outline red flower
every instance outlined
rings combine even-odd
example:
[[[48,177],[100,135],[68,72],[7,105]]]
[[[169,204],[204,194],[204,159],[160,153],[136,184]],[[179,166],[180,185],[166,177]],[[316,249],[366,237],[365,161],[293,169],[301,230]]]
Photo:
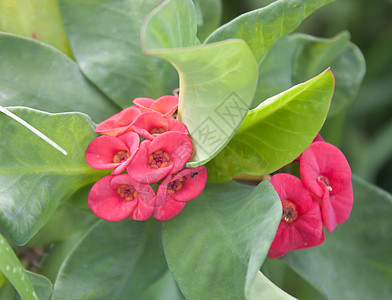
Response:
[[[131,131],[133,123],[136,119],[141,113],[140,109],[136,106],[132,106],[127,108],[116,114],[104,121],[98,124],[96,128],[96,132],[99,133],[112,136],[117,136],[122,134],[128,131]]]
[[[158,189],[156,199],[154,215],[155,218],[162,221],[170,219],[177,215],[182,210],[186,203],[200,195],[206,185],[207,177],[207,170],[205,166],[200,166],[198,167],[185,169],[175,175],[169,175],[164,179]]]
[[[160,113],[165,117],[170,117],[178,107],[178,98],[174,96],[167,95],[159,98],[155,100],[150,98],[135,98],[133,101],[134,104],[138,106],[141,110],[143,112],[151,111],[155,111]]]
[[[277,230],[276,235],[271,245],[268,255],[269,258],[278,258],[284,255],[289,251],[303,249],[319,245],[324,241],[323,226],[321,214],[319,205],[316,199],[312,197],[310,193],[303,184],[300,179],[292,175],[283,173],[272,176],[271,182],[278,194],[282,202],[283,210],[282,218]]]
[[[92,141],[87,148],[85,155],[87,164],[93,168],[100,170],[114,169],[112,174],[115,175],[122,173],[127,167],[132,160],[139,146],[140,138],[135,132],[129,132],[118,137],[106,136],[101,136]]]
[[[139,183],[133,180],[126,174],[121,174],[115,176],[109,175],[104,177],[94,184],[88,196],[88,205],[95,215],[104,220],[111,221],[113,222],[122,220],[128,217],[135,220],[146,220],[151,217],[154,209],[154,201],[155,195],[153,190],[149,185]]]
[[[353,201],[353,193],[351,179],[351,169],[343,153],[337,147],[325,142],[315,142],[303,153],[300,162],[300,171],[301,177],[305,185],[313,195],[319,199],[321,206],[323,219],[326,229],[330,233],[334,230],[337,225],[346,221],[349,217],[352,209]]]
[[[188,135],[188,131],[184,123],[175,119],[171,118],[167,118],[163,117],[160,113],[154,111],[150,111],[141,114],[135,121],[133,125],[134,131],[141,136],[150,140],[152,140],[157,136],[165,132],[172,131],[180,132]]]
[[[181,170],[192,155],[193,148],[190,138],[185,134],[177,132],[166,132],[158,136],[152,141],[146,140],[141,143],[139,150],[136,154],[132,162],[127,169],[128,174],[136,181],[144,183],[152,183],[160,180],[169,174],[173,174]]]

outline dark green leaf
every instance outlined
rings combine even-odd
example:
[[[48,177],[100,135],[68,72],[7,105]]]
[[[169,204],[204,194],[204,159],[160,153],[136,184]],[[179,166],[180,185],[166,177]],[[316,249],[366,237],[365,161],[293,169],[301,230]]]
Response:
[[[19,245],[27,243],[47,221],[60,203],[71,196],[75,191],[103,176],[107,172],[97,171],[86,165],[84,152],[88,145],[96,136],[93,123],[85,114],[75,113],[50,114],[26,108],[12,108],[12,112],[42,132],[66,150],[69,155],[65,156],[49,145],[17,122],[7,116],[0,114],[1,143],[0,162],[0,213],[0,220],[15,243]]]
[[[250,111],[236,134],[224,150],[208,164],[208,180],[217,182],[229,180],[236,175],[243,173],[258,175],[271,173],[291,162],[308,147],[321,128],[326,118],[334,88],[334,78],[331,70],[327,70],[318,76],[292,88],[265,101],[256,108]]]
[[[52,293],[53,286],[51,282],[45,277],[41,275],[27,271],[28,272],[26,272],[31,281],[36,292],[37,296],[39,300],[49,300]]]
[[[259,269],[265,258],[276,232],[281,216],[281,206],[279,198],[271,185],[265,181],[256,188],[231,182],[224,184],[208,184],[201,195],[187,204],[183,211],[173,219],[164,223],[163,239],[165,253],[169,268],[186,298],[191,299],[242,299],[249,298],[251,290]]]
[[[89,114],[96,123],[109,117],[120,110],[94,87],[81,73],[76,63],[57,50],[45,44],[31,40],[7,34],[0,33],[0,91],[0,105],[5,106],[21,105],[55,113],[60,112],[79,111]]]
[[[258,63],[260,64],[268,51],[279,38],[295,30],[306,17],[319,8],[328,3],[335,0],[278,0],[267,6],[244,14],[224,25],[219,28],[207,38],[206,43],[220,41],[232,38],[238,38],[242,39],[248,44],[255,56]]]
[[[365,72],[365,62],[362,54],[358,48],[354,44],[349,41],[350,37],[348,33],[344,32],[330,39],[318,38],[303,34],[294,34],[290,36],[281,38],[270,50],[259,68],[260,73],[259,82],[253,106],[256,106],[264,100],[318,74],[330,66],[336,78],[336,84],[334,96],[329,114],[329,116],[335,115],[344,109],[351,101],[357,93]]]
[[[85,75],[121,107],[129,107],[135,97],[146,97],[155,98],[172,92],[174,88],[178,87],[176,72],[169,64],[157,58],[142,54],[140,43],[140,29],[143,21],[149,12],[160,4],[161,0],[59,0],[60,6],[67,34],[75,57]]]
[[[324,243],[319,247],[289,253],[283,260],[300,275],[330,299],[389,299],[392,293],[392,259],[391,255],[392,201],[392,196],[380,189],[359,179],[354,176],[353,180],[354,196],[354,204],[352,214],[347,222],[338,226],[332,234],[327,235]]]
[[[167,270],[161,240],[161,223],[153,220],[142,222],[126,220],[121,222],[115,223],[100,221],[88,231],[65,260],[59,272],[54,286],[53,299],[139,299],[142,293]]]

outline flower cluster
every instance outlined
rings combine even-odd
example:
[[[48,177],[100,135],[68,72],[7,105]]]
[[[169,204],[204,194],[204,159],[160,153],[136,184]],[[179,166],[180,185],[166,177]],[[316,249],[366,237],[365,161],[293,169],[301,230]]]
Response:
[[[282,173],[273,175],[270,182],[276,190],[282,202],[283,212],[281,221],[274,239],[269,250],[268,257],[275,258],[281,257],[291,250],[298,250],[320,245],[324,240],[323,226],[325,226],[328,233],[332,232],[338,224],[345,222],[350,216],[353,203],[353,193],[351,179],[351,169],[343,153],[336,147],[323,141],[320,135],[302,154],[298,159],[300,164],[300,173],[302,180],[292,175]]]
[[[185,165],[192,155],[193,149],[192,143],[185,125],[172,117],[178,106],[178,98],[174,96],[163,96],[155,100],[147,98],[137,98],[132,102],[136,105],[125,109],[96,126],[96,132],[104,134],[91,142],[85,153],[87,165],[99,170],[113,170],[111,174],[100,179],[92,188],[88,197],[88,204],[91,209],[99,218],[109,221],[119,221],[129,217],[135,220],[146,220],[152,216],[159,220],[167,220],[178,214],[184,207],[187,201],[194,199],[203,191],[207,178],[207,172],[204,166],[184,169]],[[156,194],[150,185],[155,183],[159,184]]]

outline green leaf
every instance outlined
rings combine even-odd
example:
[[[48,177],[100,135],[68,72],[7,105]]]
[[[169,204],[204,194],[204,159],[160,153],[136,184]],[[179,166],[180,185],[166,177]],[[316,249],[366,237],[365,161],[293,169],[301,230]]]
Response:
[[[41,275],[27,271],[28,272],[26,272],[36,292],[37,296],[39,300],[49,300],[52,293],[53,287],[53,286],[49,279]]]
[[[38,299],[37,295],[31,283],[30,279],[27,275],[23,267],[15,254],[10,246],[2,235],[0,235],[0,272],[4,274],[21,296],[25,300],[34,299]]]
[[[251,289],[250,294],[250,299],[272,299],[274,300],[287,299],[291,300],[295,298],[285,292],[271,282],[264,274],[259,271],[257,274]]]
[[[268,182],[264,182],[255,188],[231,182],[223,184],[208,184],[202,194],[197,198],[189,203],[180,214],[171,220],[164,223],[163,238],[165,253],[168,265],[184,295],[188,299],[244,299],[249,298],[250,291],[261,266],[266,256],[277,229],[282,214],[280,200],[273,188]]]
[[[69,155],[65,156],[50,146],[17,122],[7,116],[0,114],[0,126],[1,130],[0,145],[0,191],[0,220],[15,243],[19,245],[27,243],[47,221],[60,203],[71,196],[75,191],[103,176],[106,172],[94,170],[86,164],[84,152],[88,145],[96,136],[93,123],[86,115],[78,113],[51,114],[26,108],[12,108],[12,112],[42,132],[66,150]]]
[[[12,33],[31,38],[42,41],[58,49],[72,58],[71,50],[68,43],[61,17],[57,1],[55,0],[37,0],[33,1],[27,0],[2,0],[0,3],[0,31]]]
[[[336,0],[279,0],[267,6],[244,14],[224,25],[219,28],[208,37],[205,43],[210,43],[224,40],[232,38],[238,38],[242,39],[248,44],[255,56],[258,63],[260,64],[268,51],[279,38],[295,30],[306,17],[319,8],[328,3]]]
[[[60,6],[68,38],[75,57],[85,75],[122,108],[130,106],[134,97],[146,97],[155,98],[172,92],[178,85],[175,70],[167,63],[157,58],[142,54],[140,43],[140,29],[143,21],[151,10],[160,4],[161,0],[59,0]]]
[[[247,45],[242,40],[231,40],[209,45],[183,48],[172,48],[177,47],[192,46],[193,40],[180,39],[180,29],[187,25],[188,14],[191,21],[196,19],[191,0],[169,0],[156,10],[146,22],[142,30],[143,46],[146,53],[160,56],[174,65],[179,73],[180,81],[180,96],[178,112],[178,119],[185,123],[193,140],[194,154],[188,166],[195,166],[203,164],[214,157],[229,141],[245,116],[252,101],[257,81],[257,64]],[[178,11],[179,19],[172,19],[170,13],[175,8],[180,9],[187,6],[188,10]],[[161,27],[178,28],[178,31],[168,30],[161,34]],[[192,23],[196,29],[196,21]],[[166,39],[160,40],[161,35]],[[186,1],[190,5],[183,5]],[[156,20],[162,20],[161,24]]]
[[[185,300],[178,287],[170,271],[169,271],[156,282],[146,290],[141,299],[142,300]]]
[[[354,198],[354,206],[350,217],[346,223],[339,225],[332,234],[326,236],[325,242],[320,246],[310,249],[292,252],[284,257],[284,261],[300,275],[330,299],[389,299],[392,292],[391,284],[392,280],[391,234],[392,222],[391,218],[392,210],[392,196],[384,191],[354,176],[353,180]]]
[[[138,299],[145,289],[162,276],[167,269],[161,241],[161,223],[153,220],[142,222],[129,220],[113,223],[102,221],[93,226],[79,242],[65,260],[58,274],[55,284],[52,299],[120,299]]]
[[[200,20],[197,25],[197,35],[200,40],[203,41],[220,25],[222,14],[222,0],[194,0],[195,7],[198,14],[198,20]]]
[[[17,105],[26,106],[50,112],[59,112],[80,111],[88,114],[97,122],[105,119],[118,112],[119,108],[95,88],[81,73],[76,63],[57,50],[51,47],[39,42],[7,34],[0,33],[0,91],[0,106],[13,106]]]
[[[318,38],[304,34],[294,34],[280,39],[270,50],[259,68],[260,73],[259,82],[253,106],[256,106],[264,100],[291,87],[311,77],[315,76],[330,66],[336,78],[336,83],[335,92],[330,111],[329,116],[335,115],[347,107],[357,93],[365,73],[365,62],[362,54],[358,48],[354,44],[349,41],[350,37],[346,31],[330,39]]]
[[[208,169],[208,180],[217,182],[226,181],[239,174],[244,173],[258,175],[271,173],[291,162],[308,147],[321,128],[326,118],[334,88],[334,78],[332,72],[328,69],[316,77],[294,87],[263,102],[256,108],[250,111],[236,134],[225,149],[207,165]]]
[[[53,214],[50,219],[45,225],[37,234],[26,246],[31,247],[43,246],[53,242],[62,240],[77,232],[87,228],[97,221],[97,218],[91,213],[77,209],[67,204],[63,204]],[[83,201],[87,203],[87,194]]]

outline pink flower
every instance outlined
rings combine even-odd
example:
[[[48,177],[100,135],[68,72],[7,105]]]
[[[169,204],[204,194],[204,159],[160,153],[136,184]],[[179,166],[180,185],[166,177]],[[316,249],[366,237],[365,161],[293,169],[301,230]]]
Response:
[[[312,142],[312,143],[320,141],[324,141],[324,140],[320,134],[321,133],[318,133]],[[301,156],[303,154],[300,154],[294,161],[298,162],[299,164]]]
[[[134,104],[138,106],[141,110],[143,112],[151,111],[155,111],[160,113],[165,117],[169,117],[174,113],[178,106],[178,98],[174,96],[167,95],[159,98],[155,100],[150,98],[135,98],[133,101]]]
[[[132,179],[144,183],[152,183],[162,179],[169,174],[173,174],[181,170],[192,155],[193,148],[190,138],[185,134],[177,132],[166,132],[156,137],[153,141],[147,140],[143,141],[131,164],[128,165],[127,171]]]
[[[135,106],[131,106],[114,115],[106,120],[98,124],[96,128],[96,132],[99,133],[112,136],[117,136],[122,134],[128,131],[131,131],[133,123],[136,119],[141,113],[140,109]]]
[[[175,175],[170,175],[165,178],[159,187],[157,192],[154,215],[155,218],[162,221],[170,219],[177,215],[184,207],[187,201],[189,201],[200,195],[206,185],[207,177],[207,170],[205,166],[200,166],[198,167],[185,169]]]
[[[128,217],[135,220],[146,220],[151,217],[154,210],[154,201],[155,195],[153,190],[149,185],[139,183],[133,180],[126,174],[121,174],[115,176],[109,175],[104,177],[94,184],[88,196],[88,205],[95,215],[104,220],[111,221],[113,222],[122,220]]]
[[[112,173],[114,175],[122,173],[127,167],[132,160],[139,147],[140,137],[132,131],[118,137],[106,136],[100,136],[91,142],[86,150],[85,157],[88,165],[95,169],[101,170],[114,169]]]
[[[152,140],[157,136],[165,132],[172,131],[180,132],[188,135],[188,131],[184,123],[175,119],[171,118],[167,118],[163,117],[159,112],[150,111],[141,114],[135,121],[133,125],[134,131],[141,136],[150,140]]]
[[[330,234],[334,230],[337,225],[343,223],[349,218],[353,204],[353,193],[351,179],[351,169],[343,153],[337,147],[325,142],[315,142],[303,153],[300,162],[300,173],[304,184],[313,195],[319,199],[324,223],[327,230]]]
[[[280,224],[279,224],[276,235],[271,245],[268,255],[269,258],[278,258],[284,255],[289,251],[303,249],[319,245],[324,241],[323,226],[321,214],[319,205],[316,199],[312,197],[310,193],[303,184],[300,179],[292,175],[283,173],[272,176],[271,182],[278,194],[282,202],[283,212]]]

